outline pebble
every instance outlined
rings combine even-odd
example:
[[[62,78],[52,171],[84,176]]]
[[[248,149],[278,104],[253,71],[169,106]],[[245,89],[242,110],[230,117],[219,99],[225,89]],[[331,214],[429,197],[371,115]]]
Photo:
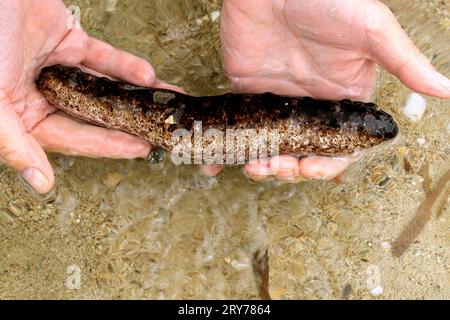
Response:
[[[380,285],[375,286],[371,291],[370,289],[370,294],[373,296],[379,296],[383,294],[383,287]]]
[[[382,247],[386,250],[390,250],[392,246],[391,245],[389,242],[386,241],[382,243]]]
[[[236,270],[241,271],[247,268],[248,268],[248,263],[247,263],[244,261],[240,261],[233,259],[231,262],[231,266]]]
[[[206,15],[201,18],[196,19],[196,22],[198,26],[201,26],[204,22],[208,20],[208,16]]]
[[[399,146],[401,147],[397,147],[399,148],[397,149],[400,154],[403,155],[407,155],[408,153],[408,149],[404,146]]]
[[[114,12],[115,11],[116,11],[117,4],[118,0],[106,0],[106,11],[110,13]]]
[[[415,122],[420,120],[423,116],[426,109],[426,102],[422,96],[416,93],[412,93],[408,98],[405,106],[403,110],[404,113],[410,120]]]
[[[220,11],[218,10],[214,11],[210,14],[211,21],[214,22],[220,17]]]
[[[417,139],[417,143],[420,147],[421,146],[425,145],[426,141],[424,138],[419,138]]]

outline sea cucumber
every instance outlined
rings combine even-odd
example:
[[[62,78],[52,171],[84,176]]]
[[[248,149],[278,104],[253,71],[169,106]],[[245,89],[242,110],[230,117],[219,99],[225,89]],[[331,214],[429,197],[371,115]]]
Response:
[[[42,70],[37,82],[38,88],[51,104],[71,115],[91,123],[105,127],[120,130],[141,137],[153,145],[157,145],[168,151],[173,151],[179,141],[174,138],[173,133],[178,129],[190,133],[189,142],[203,150],[211,150],[214,161],[222,159],[224,164],[237,164],[242,157],[244,163],[256,158],[251,151],[266,143],[268,155],[273,156],[275,152],[297,156],[312,154],[323,155],[350,154],[358,150],[372,147],[394,138],[398,131],[398,126],[392,117],[378,108],[375,104],[347,100],[337,101],[316,100],[308,97],[296,98],[276,95],[271,93],[259,94],[226,94],[218,96],[195,97],[167,90],[137,87],[121,82],[97,77],[83,72],[78,68],[59,66],[52,66]],[[196,144],[196,122],[201,124],[202,131],[225,133],[229,131],[239,132],[249,143],[236,143],[237,147],[230,151],[229,144],[232,138],[220,139],[200,135],[201,142]],[[254,139],[263,132],[277,133],[278,143],[276,147],[265,140]],[[189,155],[189,160],[195,159],[196,149]]]

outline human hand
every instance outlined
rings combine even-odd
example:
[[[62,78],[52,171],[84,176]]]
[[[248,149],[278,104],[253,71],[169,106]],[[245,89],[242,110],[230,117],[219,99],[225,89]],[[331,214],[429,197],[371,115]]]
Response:
[[[232,90],[236,92],[271,92],[282,95],[309,96],[321,99],[339,100],[346,98],[365,101],[369,99],[375,87],[377,63],[400,79],[406,86],[417,92],[442,98],[450,98],[450,81],[434,69],[428,60],[415,46],[403,30],[389,9],[379,1],[371,0],[224,0],[221,21],[221,39],[225,71],[231,80]],[[300,159],[284,156],[245,166],[245,171],[252,179],[261,180],[273,175],[280,180],[296,182],[302,179],[330,179],[338,175],[354,161],[356,157],[341,157],[337,159],[319,156]],[[202,168],[207,174],[216,175],[222,167],[215,166]]]
[[[15,0],[0,2],[0,43],[5,44],[0,51],[0,115],[2,119],[0,123],[0,160],[4,163],[18,171],[33,188],[40,193],[49,192],[54,183],[54,173],[43,149],[70,155],[78,155],[94,157],[123,158],[146,157],[151,147],[141,139],[121,132],[92,126],[57,112],[38,91],[35,85],[35,79],[42,68],[49,65],[60,64],[79,67],[91,73],[124,80],[142,86],[153,86],[156,81],[153,69],[146,61],[112,47],[104,42],[91,38],[81,29],[60,0]]]

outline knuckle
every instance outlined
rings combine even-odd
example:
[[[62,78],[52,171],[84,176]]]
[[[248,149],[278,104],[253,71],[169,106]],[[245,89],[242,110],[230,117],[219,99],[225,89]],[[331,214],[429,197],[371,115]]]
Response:
[[[9,166],[16,167],[17,163],[21,162],[20,161],[20,157],[17,151],[14,147],[11,146],[2,139],[0,139],[0,157],[1,161]]]
[[[370,5],[366,8],[366,18],[365,29],[369,36],[375,36],[379,35],[383,31],[386,26],[386,21],[392,17],[392,13],[388,7],[380,2],[377,2]]]

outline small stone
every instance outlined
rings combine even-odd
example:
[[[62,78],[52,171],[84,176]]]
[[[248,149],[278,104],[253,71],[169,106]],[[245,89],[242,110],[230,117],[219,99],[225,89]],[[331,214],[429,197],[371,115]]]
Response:
[[[426,102],[422,96],[416,93],[412,93],[409,97],[403,110],[405,116],[409,118],[410,120],[415,122],[420,120],[423,116],[424,113],[426,109]]]
[[[165,157],[165,151],[161,148],[156,148],[152,150],[151,150],[149,154],[147,159],[148,159],[149,164],[155,165],[160,163],[164,161]]]
[[[419,138],[417,139],[417,143],[420,147],[421,146],[425,145],[426,141],[424,138]]]
[[[196,225],[193,232],[193,238],[196,240],[202,240],[203,238],[203,230],[201,225]]]
[[[400,146],[399,148],[398,146],[398,150],[399,154],[404,155],[406,155],[408,153],[408,149],[404,146]]]
[[[386,241],[382,243],[382,247],[386,250],[390,250],[392,246],[391,245],[389,242]]]
[[[210,14],[211,21],[214,22],[220,17],[220,11],[218,10],[215,11]]]
[[[155,103],[163,104],[167,104],[171,99],[175,98],[175,94],[170,92],[166,92],[158,91],[153,94],[153,99]]]
[[[114,12],[116,9],[118,0],[106,0],[106,11],[110,13]]]
[[[174,118],[173,115],[169,116],[165,121],[166,124],[173,124],[171,125],[175,124]]]
[[[200,26],[207,21],[208,21],[209,18],[210,20],[210,16],[206,15],[203,16],[203,17],[196,19],[196,22],[198,26]]]
[[[243,261],[239,261],[234,259],[231,262],[231,266],[236,270],[241,271],[246,269],[247,267],[248,269],[248,264]]]
[[[372,296],[379,296],[383,294],[383,287],[380,285],[375,286],[372,290],[371,288],[370,293]]]
[[[158,213],[157,213],[153,222],[154,224],[159,225],[163,225],[169,223],[170,220],[172,216],[172,212],[169,210],[165,208],[159,208]]]

